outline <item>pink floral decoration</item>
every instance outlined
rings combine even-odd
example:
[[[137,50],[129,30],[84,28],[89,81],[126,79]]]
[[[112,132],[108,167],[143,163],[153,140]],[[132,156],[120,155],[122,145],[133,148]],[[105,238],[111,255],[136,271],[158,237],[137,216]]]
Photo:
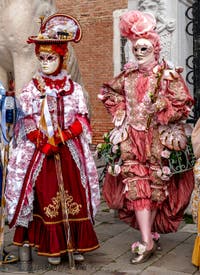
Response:
[[[121,171],[121,169],[120,165],[116,164],[115,163],[114,170],[114,175],[119,175]]]
[[[168,150],[164,150],[161,152],[161,156],[164,158],[169,159],[171,152]]]
[[[135,62],[131,62],[131,61],[127,63],[126,63],[123,68],[125,70],[129,70],[130,69],[134,70],[138,69],[138,64]]]
[[[133,10],[125,13],[120,17],[120,21],[119,26],[122,37],[123,36],[127,38],[131,41],[134,41],[140,38],[144,38],[150,40],[152,44],[154,47],[154,51],[156,59],[157,61],[159,58],[159,53],[161,49],[160,44],[160,39],[158,34],[156,31],[156,21],[154,16],[150,13],[142,12],[137,10]]]
[[[157,232],[152,232],[152,238],[156,241],[160,239],[160,234]]]
[[[140,243],[139,241],[135,242],[134,242],[131,247],[132,251],[134,251],[136,247],[137,247],[141,244]]]
[[[120,174],[121,170],[121,169],[120,165],[116,164],[115,163],[114,167],[110,165],[108,167],[108,173],[114,176],[116,176]]]
[[[157,169],[157,173],[156,171],[157,177],[158,177],[165,181],[168,181],[169,180],[171,175],[171,171],[169,167],[167,166],[163,166],[162,169]]]
[[[124,13],[120,18],[120,30],[122,35],[126,37],[131,37],[129,36],[135,35],[139,36],[150,31],[154,31],[156,27],[156,21],[153,15],[149,13],[146,13],[135,10],[134,10]]]
[[[162,169],[163,174],[168,175],[172,174],[171,173],[171,171],[169,167],[167,166],[163,166]]]
[[[132,244],[131,249],[132,253],[138,253],[136,254],[142,255],[146,250],[146,245],[139,242],[136,242]]]

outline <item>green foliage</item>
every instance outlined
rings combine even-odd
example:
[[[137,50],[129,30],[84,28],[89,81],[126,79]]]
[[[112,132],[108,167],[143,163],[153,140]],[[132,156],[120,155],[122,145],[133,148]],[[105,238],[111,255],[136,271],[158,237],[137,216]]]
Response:
[[[184,220],[186,224],[194,224],[194,221],[192,215],[190,214],[185,213],[184,216]]]
[[[108,164],[112,166],[120,159],[120,156],[121,154],[119,145],[113,145],[110,141],[110,137],[109,132],[104,134],[104,143],[101,143],[97,145],[97,152],[98,158],[102,158],[105,161],[106,165]]]

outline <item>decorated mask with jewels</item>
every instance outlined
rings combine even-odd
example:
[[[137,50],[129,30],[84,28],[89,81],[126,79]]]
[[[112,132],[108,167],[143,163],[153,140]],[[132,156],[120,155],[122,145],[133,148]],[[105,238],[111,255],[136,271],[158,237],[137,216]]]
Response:
[[[53,74],[57,71],[60,65],[61,59],[60,55],[56,53],[50,53],[43,51],[42,51],[37,55],[40,65],[41,69],[43,73],[48,75]]]
[[[142,38],[137,40],[136,40],[133,44],[132,50],[135,57],[139,65],[147,65],[155,61],[154,48],[152,44],[149,40]]]

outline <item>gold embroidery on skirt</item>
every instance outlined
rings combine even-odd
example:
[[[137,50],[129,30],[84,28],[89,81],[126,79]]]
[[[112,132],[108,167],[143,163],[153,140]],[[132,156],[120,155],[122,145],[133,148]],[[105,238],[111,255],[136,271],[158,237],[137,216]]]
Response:
[[[60,207],[61,203],[60,197],[60,193],[58,192],[57,191],[57,196],[52,198],[52,204],[50,204],[46,207],[44,207],[44,211],[47,217],[52,218],[53,218],[59,215],[59,211],[58,211]],[[76,203],[78,202],[73,202],[73,197],[69,195],[67,190],[65,190],[65,202],[68,210],[68,214],[75,215],[79,213],[82,206],[83,205]]]

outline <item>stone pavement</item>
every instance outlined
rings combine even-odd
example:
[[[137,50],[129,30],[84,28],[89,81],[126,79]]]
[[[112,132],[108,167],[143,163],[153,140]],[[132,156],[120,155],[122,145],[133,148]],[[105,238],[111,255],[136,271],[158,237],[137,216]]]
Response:
[[[51,275],[56,274],[60,275],[64,274],[87,275],[93,274],[100,275],[123,275],[128,274],[159,275],[177,275],[200,274],[197,267],[193,266],[191,262],[191,258],[195,236],[196,236],[196,226],[193,224],[181,224],[179,231],[176,233],[172,233],[160,236],[163,249],[162,251],[157,251],[155,255],[149,259],[149,261],[143,264],[133,265],[129,263],[131,256],[130,247],[132,243],[140,239],[139,232],[129,227],[118,219],[115,212],[109,210],[105,203],[102,201],[101,208],[97,214],[95,227],[100,243],[100,248],[92,252],[85,254],[85,262],[81,264],[77,264],[75,270],[70,270],[68,266],[67,257],[62,262],[59,266],[53,266],[49,265],[46,257],[41,257],[37,256],[36,251],[32,251],[32,263],[25,263],[9,264],[0,266],[0,274],[26,274],[31,273],[39,275]],[[13,231],[10,231],[6,226],[5,242],[6,250],[14,253],[18,252],[17,248],[12,245],[12,239]]]

